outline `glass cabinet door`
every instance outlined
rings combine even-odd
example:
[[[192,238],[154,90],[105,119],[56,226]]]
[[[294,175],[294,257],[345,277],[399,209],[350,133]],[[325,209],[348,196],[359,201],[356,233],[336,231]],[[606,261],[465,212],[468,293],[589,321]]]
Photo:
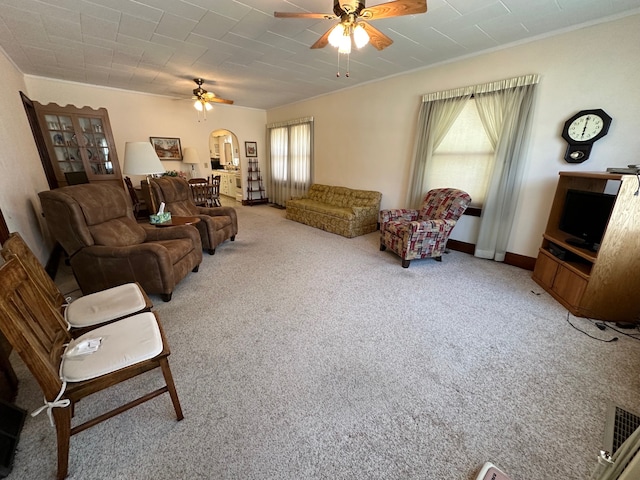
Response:
[[[82,133],[80,139],[79,150],[85,157],[93,175],[113,175],[114,171],[109,144],[105,135],[105,129],[101,118],[78,116],[78,122]]]
[[[57,163],[59,171],[63,173],[76,172],[81,172],[85,170],[82,159],[77,147],[77,141],[71,117],[62,115],[45,114],[46,128],[46,134],[49,138],[53,147],[54,155],[54,159]]]

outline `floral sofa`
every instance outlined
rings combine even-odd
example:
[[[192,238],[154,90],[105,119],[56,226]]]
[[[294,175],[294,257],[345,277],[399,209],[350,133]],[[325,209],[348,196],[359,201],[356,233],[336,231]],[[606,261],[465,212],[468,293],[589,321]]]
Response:
[[[343,187],[318,184],[313,184],[306,195],[300,198],[291,199],[286,202],[286,218],[350,238],[376,231],[378,216],[382,194],[375,191],[359,190]]]

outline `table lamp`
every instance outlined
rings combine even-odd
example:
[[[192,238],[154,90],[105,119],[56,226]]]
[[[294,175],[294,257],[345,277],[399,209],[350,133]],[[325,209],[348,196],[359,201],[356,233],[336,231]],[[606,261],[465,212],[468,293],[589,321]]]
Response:
[[[165,173],[165,170],[150,142],[126,142],[125,147],[125,151],[123,171],[126,175],[146,175],[147,181],[150,189],[149,178],[150,175]],[[155,213],[156,208],[153,196],[150,191],[150,196],[152,213]]]
[[[183,151],[183,157],[182,162],[187,164],[191,164],[190,178],[195,178],[195,164],[199,164],[199,157],[197,151],[194,147],[185,147]]]

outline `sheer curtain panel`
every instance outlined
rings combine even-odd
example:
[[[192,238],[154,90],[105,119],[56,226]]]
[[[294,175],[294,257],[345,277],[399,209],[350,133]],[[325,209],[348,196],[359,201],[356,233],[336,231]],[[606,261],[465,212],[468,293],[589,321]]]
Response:
[[[424,96],[419,115],[416,146],[412,169],[411,185],[408,194],[407,203],[410,208],[419,208],[426,193],[425,188],[425,176],[426,166],[430,161],[434,151],[442,141],[453,123],[464,107],[465,103],[471,96],[472,92],[467,89],[459,89],[450,91],[430,94]]]
[[[287,200],[305,194],[311,184],[311,176],[313,161],[313,117],[309,117],[286,122],[281,122],[267,125],[267,144],[269,156],[267,175],[267,186],[271,200],[275,205],[285,206]]]
[[[481,120],[490,139],[495,148],[495,160],[485,203],[483,207],[478,238],[474,256],[504,261],[511,232],[526,159],[526,147],[529,134],[535,88],[539,80],[539,75],[528,75],[480,86],[475,93],[476,103]]]

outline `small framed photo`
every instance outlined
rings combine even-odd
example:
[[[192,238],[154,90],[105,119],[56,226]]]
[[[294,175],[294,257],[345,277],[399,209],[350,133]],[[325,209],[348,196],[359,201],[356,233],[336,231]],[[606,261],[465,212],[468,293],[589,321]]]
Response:
[[[179,138],[157,137],[149,137],[152,144],[157,155],[160,160],[182,160],[182,154],[180,140]]]
[[[245,146],[246,154],[247,157],[257,157],[257,143],[255,142],[245,142]]]

